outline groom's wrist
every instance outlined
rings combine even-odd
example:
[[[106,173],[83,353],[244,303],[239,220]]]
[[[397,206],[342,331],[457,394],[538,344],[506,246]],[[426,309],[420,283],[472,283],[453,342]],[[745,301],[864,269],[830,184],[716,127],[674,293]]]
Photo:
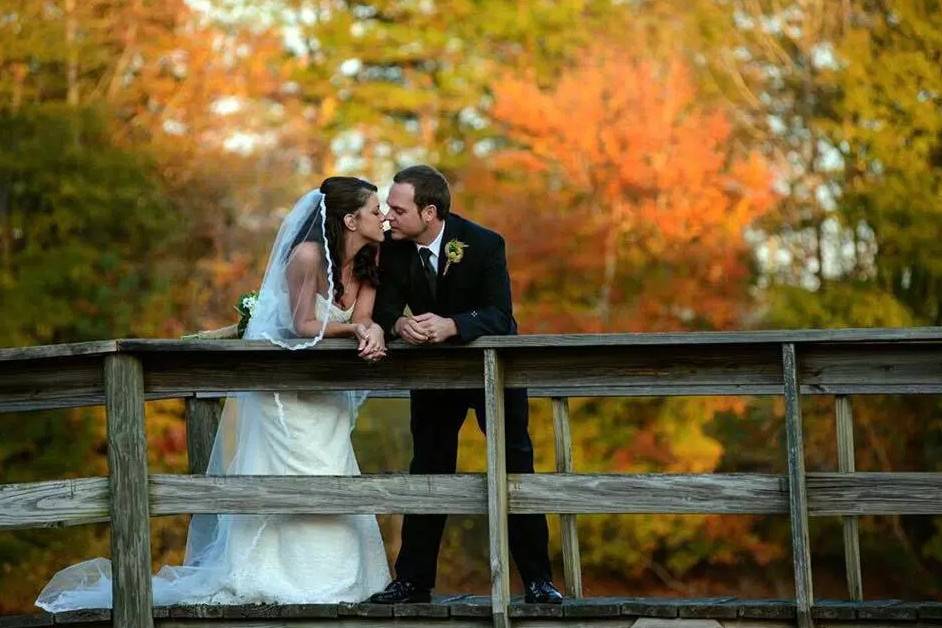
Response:
[[[401,337],[401,323],[407,318],[404,316],[400,316],[393,324],[391,330],[393,336]]]

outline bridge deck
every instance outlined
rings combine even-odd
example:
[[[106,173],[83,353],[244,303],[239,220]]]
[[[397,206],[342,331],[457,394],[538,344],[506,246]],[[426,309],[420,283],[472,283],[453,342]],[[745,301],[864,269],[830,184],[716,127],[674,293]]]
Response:
[[[458,626],[485,626],[491,623],[490,599],[485,596],[457,595],[437,598],[433,603],[400,605],[352,604],[197,606],[156,607],[153,614],[156,625],[165,627],[247,625],[257,628],[280,626],[348,626],[362,628],[396,625],[400,626],[415,625],[430,628],[437,625]],[[636,628],[664,625],[680,628],[686,625],[702,627],[761,625],[769,626],[795,625],[796,602],[785,600],[746,600],[734,598],[661,598],[605,597],[567,600],[562,606],[523,604],[521,598],[513,598],[509,614],[514,625],[552,627],[557,625],[629,627],[642,620]],[[812,608],[813,618],[827,624],[878,626],[942,626],[942,602],[906,602],[898,600],[878,600],[859,602],[820,599]],[[70,625],[74,627],[111,625],[111,610],[99,609],[52,614],[44,613],[0,617],[0,628],[23,628],[35,626]],[[701,620],[692,623],[678,620]]]

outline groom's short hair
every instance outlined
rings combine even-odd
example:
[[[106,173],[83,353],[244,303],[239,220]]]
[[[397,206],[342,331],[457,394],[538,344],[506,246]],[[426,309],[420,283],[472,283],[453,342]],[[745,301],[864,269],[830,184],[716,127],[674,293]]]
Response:
[[[420,209],[429,205],[435,205],[439,219],[444,220],[450,211],[450,194],[448,182],[442,173],[429,165],[416,165],[401,170],[393,178],[394,183],[410,183],[414,189],[414,200]]]

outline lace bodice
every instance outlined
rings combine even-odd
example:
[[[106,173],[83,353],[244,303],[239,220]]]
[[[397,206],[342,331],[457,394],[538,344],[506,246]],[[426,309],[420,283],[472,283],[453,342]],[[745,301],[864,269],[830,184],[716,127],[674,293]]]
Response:
[[[356,303],[354,303],[349,309],[344,310],[335,305],[333,305],[323,296],[317,293],[316,298],[316,316],[319,320],[323,320],[329,309],[330,316],[327,322],[348,323],[352,320],[352,316]]]

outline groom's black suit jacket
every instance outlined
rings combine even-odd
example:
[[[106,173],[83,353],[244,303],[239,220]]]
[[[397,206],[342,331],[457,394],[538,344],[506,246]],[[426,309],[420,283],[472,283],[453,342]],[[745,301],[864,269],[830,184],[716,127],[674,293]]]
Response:
[[[500,235],[455,214],[449,214],[446,219],[438,263],[437,291],[433,298],[414,242],[406,240],[395,241],[390,239],[383,243],[380,260],[380,283],[374,308],[374,320],[391,336],[393,326],[407,304],[414,315],[430,312],[455,319],[459,341],[468,342],[484,335],[513,335],[518,332],[512,311],[510,282],[506,261],[504,240]],[[446,244],[455,239],[467,245],[461,262],[451,264],[446,274],[447,259]]]

